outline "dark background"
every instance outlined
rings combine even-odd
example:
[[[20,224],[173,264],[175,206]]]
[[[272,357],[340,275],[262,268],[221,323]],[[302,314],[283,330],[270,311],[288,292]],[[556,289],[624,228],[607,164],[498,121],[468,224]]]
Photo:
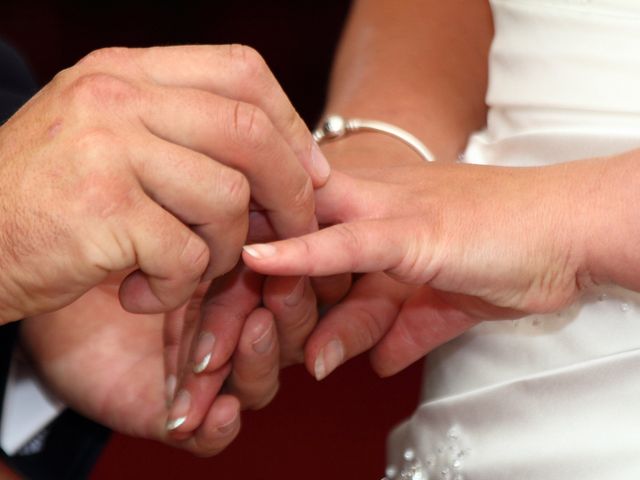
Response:
[[[312,126],[320,116],[332,55],[350,3],[346,0],[298,1],[231,0],[223,1],[91,1],[0,0],[0,36],[18,48],[28,60],[40,84],[44,84],[59,70],[71,65],[91,50],[107,46],[143,46],[200,43],[244,43],[257,48],[263,55],[307,123]],[[272,404],[260,412],[249,412],[243,418],[243,429],[237,441],[219,456],[209,459],[200,459],[153,442],[114,435],[99,461],[91,480],[156,478],[161,479],[214,478],[218,480],[279,480],[378,479],[383,476],[386,434],[393,425],[411,413],[418,399],[420,367],[416,366],[390,379],[380,380],[370,370],[365,357],[352,362],[318,385],[301,367],[290,368],[283,372],[281,392]]]

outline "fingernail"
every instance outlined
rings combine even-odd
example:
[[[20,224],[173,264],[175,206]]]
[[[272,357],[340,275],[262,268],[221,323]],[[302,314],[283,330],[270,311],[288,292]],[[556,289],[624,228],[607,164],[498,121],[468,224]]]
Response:
[[[314,370],[315,376],[318,381],[324,379],[342,363],[344,359],[344,349],[342,343],[337,340],[332,340],[321,350],[316,359]]]
[[[313,142],[311,150],[311,162],[312,168],[321,179],[325,179],[329,177],[331,170],[330,165],[325,156],[316,142]]]
[[[270,324],[267,330],[261,334],[259,338],[252,343],[252,347],[255,352],[259,354],[263,354],[269,351],[274,341],[273,328],[273,324]]]
[[[166,380],[166,398],[167,406],[170,407],[174,397],[176,388],[177,380],[175,375],[169,375]]]
[[[254,244],[252,245],[245,245],[243,248],[248,254],[255,258],[260,259],[270,257],[276,254],[276,248],[269,244]]]
[[[193,369],[194,373],[200,373],[204,371],[209,364],[212,357],[213,348],[215,343],[215,336],[209,332],[202,332],[199,337],[194,354],[194,365]]]
[[[171,431],[176,429],[185,423],[191,404],[191,396],[187,390],[181,390],[176,396],[171,408],[168,420],[166,424],[166,430]]]
[[[226,434],[230,432],[235,428],[235,424],[237,419],[237,411],[230,420],[222,425],[218,426],[217,429],[220,433]]]
[[[293,307],[299,304],[304,294],[305,288],[305,277],[301,277],[289,294],[284,298],[284,303],[288,306]]]

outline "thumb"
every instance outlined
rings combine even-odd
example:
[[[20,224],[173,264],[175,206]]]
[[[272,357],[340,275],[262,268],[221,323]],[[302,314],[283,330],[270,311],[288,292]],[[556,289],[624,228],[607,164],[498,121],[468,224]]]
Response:
[[[367,179],[355,177],[335,170],[325,185],[315,190],[316,214],[319,224],[324,225],[341,223],[376,218],[387,215],[388,206],[395,204],[394,199],[398,197],[396,189],[391,186]]]

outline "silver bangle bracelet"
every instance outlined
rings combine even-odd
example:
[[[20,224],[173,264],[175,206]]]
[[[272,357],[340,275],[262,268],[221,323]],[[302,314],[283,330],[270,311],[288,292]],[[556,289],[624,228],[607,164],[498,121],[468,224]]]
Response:
[[[319,144],[327,140],[338,139],[348,134],[366,131],[377,132],[385,134],[400,140],[411,148],[427,162],[434,162],[435,158],[431,151],[417,138],[408,132],[394,125],[375,120],[371,120],[351,118],[344,118],[338,115],[331,115],[326,118],[320,127],[313,131],[313,139]]]

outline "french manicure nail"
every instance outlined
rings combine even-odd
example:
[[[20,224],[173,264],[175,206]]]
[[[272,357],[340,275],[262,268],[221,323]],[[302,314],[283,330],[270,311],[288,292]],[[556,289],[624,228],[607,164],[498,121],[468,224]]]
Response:
[[[314,370],[315,376],[318,381],[324,379],[342,363],[344,359],[344,349],[342,343],[338,340],[332,340],[321,350],[316,359]]]
[[[252,245],[245,245],[243,248],[248,254],[257,259],[261,259],[273,256],[276,252],[276,248],[274,246],[267,244],[254,244]]]
[[[259,354],[263,354],[269,351],[274,342],[273,327],[272,323],[267,330],[256,340],[252,343],[252,347],[255,352]]]
[[[176,388],[177,380],[175,375],[172,374],[167,377],[166,382],[166,398],[167,406],[170,407],[174,397]]]
[[[313,142],[311,150],[311,164],[313,169],[316,173],[321,179],[325,179],[330,176],[331,169],[330,165],[325,156],[316,142]]]
[[[305,288],[305,277],[301,277],[289,294],[284,298],[284,303],[288,306],[293,307],[299,304],[304,294]]]
[[[204,371],[211,361],[213,350],[215,343],[215,336],[209,332],[202,332],[199,337],[194,354],[194,365],[193,369],[194,373],[200,373]]]
[[[171,431],[176,429],[185,423],[191,404],[191,396],[187,390],[180,390],[176,396],[172,405],[168,420],[166,424],[166,430]]]

